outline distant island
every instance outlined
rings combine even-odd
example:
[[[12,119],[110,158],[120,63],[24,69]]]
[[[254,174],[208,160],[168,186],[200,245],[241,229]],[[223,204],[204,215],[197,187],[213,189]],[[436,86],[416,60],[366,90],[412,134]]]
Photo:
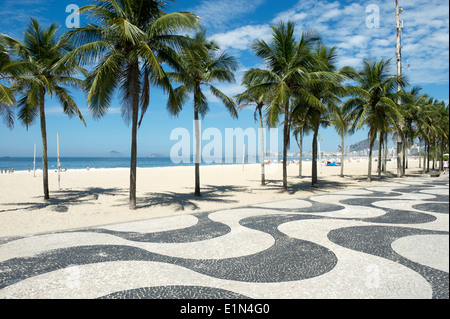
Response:
[[[152,154],[146,157],[163,157],[165,156],[157,153],[153,154]]]
[[[361,141],[350,146],[349,147],[349,151],[352,152],[354,151],[359,152],[364,150],[369,149],[370,145],[370,140],[368,139]],[[378,149],[378,142],[376,139],[373,146],[373,151],[377,151]]]
[[[114,157],[121,157],[123,156],[122,153],[118,152],[119,151],[111,150],[113,151],[109,152],[109,156]]]

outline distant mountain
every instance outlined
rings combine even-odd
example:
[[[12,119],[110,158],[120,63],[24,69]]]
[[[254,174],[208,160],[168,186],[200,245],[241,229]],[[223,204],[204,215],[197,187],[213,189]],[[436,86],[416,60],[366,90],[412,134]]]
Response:
[[[107,154],[112,157],[121,157],[122,155],[123,154],[117,151],[113,150]]]
[[[349,147],[350,152],[354,152],[353,151],[357,152],[362,151],[366,149],[369,149],[370,144],[370,140],[368,139],[361,141],[350,146]],[[372,151],[378,150],[378,142],[377,139],[374,143],[372,150],[374,150]]]

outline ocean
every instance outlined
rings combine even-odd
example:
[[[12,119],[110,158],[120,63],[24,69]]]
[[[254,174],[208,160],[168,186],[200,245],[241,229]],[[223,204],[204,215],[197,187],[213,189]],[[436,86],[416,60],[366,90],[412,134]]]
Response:
[[[128,168],[130,168],[130,158],[124,157],[60,157],[61,169],[87,169],[88,165],[90,169]],[[182,166],[193,166],[194,162],[192,158],[181,163],[175,162],[169,157],[138,157],[136,165],[140,168],[165,167]],[[14,171],[25,171],[29,168],[33,171],[33,157],[0,157],[0,169],[7,170],[14,168]],[[220,165],[222,162],[224,165],[231,164],[242,164],[242,158],[240,159],[227,159],[203,160],[201,165]],[[48,162],[49,170],[57,169],[57,157],[49,157]],[[42,158],[36,157],[36,170],[42,170]],[[255,163],[259,163],[259,158],[246,158],[246,162]],[[265,160],[279,161],[279,158],[270,157],[266,157]],[[287,158],[290,160],[298,160],[298,158]]]

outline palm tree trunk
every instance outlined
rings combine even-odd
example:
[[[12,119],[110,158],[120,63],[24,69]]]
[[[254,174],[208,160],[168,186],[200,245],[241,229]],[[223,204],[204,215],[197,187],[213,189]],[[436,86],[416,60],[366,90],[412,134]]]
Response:
[[[419,148],[418,152],[419,156],[419,168],[421,168],[421,161],[420,157],[421,153],[422,140],[423,139],[419,138]]]
[[[299,178],[302,178],[302,165],[303,147],[303,138],[304,134],[303,129],[302,127],[300,134],[299,149]]]
[[[261,150],[261,155],[260,159],[261,163],[261,185],[265,185],[265,168],[264,157],[265,145],[264,140],[263,121],[263,117],[262,113],[261,108],[258,108],[259,112],[260,130]]]
[[[200,184],[200,131],[199,114],[198,109],[199,108],[195,107],[194,115],[195,123],[195,137],[196,141],[195,166],[195,196],[201,197]]]
[[[387,151],[388,137],[388,133],[386,133],[384,137],[384,141],[383,145],[384,145],[383,149],[384,149],[383,163],[383,167],[382,169],[385,174],[387,171]]]
[[[372,157],[373,147],[375,140],[375,136],[371,136],[370,139],[369,153],[368,168],[368,174],[367,181],[370,182],[371,182],[372,163]]]
[[[133,70],[133,78],[132,97],[132,137],[131,150],[130,173],[130,184],[129,207],[131,210],[135,210],[136,208],[137,170],[137,132],[138,128],[139,106],[139,96],[140,92],[139,83],[139,66],[138,61],[134,61],[132,66]]]
[[[424,137],[424,142],[423,157],[423,173],[427,172],[426,171],[426,155],[427,145],[427,141]]]
[[[42,146],[43,176],[43,181],[44,199],[49,201],[50,197],[49,194],[48,171],[48,165],[47,142],[46,122],[45,109],[45,90],[43,87],[40,91],[40,115],[42,142]]]
[[[382,165],[382,147],[383,135],[381,131],[379,133],[378,153],[378,158],[377,169],[378,177],[381,177]]]
[[[445,147],[444,145],[444,141],[442,138],[440,145],[440,154],[439,167],[440,171],[443,171],[443,160],[444,162],[443,156]]]
[[[289,139],[289,101],[286,103],[285,110],[284,130],[283,135],[283,191],[287,192],[288,191],[287,178],[287,151]]]
[[[317,142],[319,126],[318,123],[314,128],[313,140],[312,151],[312,157],[313,155],[312,162],[312,187],[317,187],[318,180],[317,173],[317,165],[318,141]]]
[[[344,177],[344,148],[345,150],[344,144],[345,140],[344,135],[343,133],[341,136],[341,167],[340,176],[343,177]]]
[[[429,167],[430,163],[429,159],[430,153],[430,142],[428,142],[427,147],[427,157],[426,155],[427,159],[426,163],[427,169],[426,167],[426,172],[429,172]]]
[[[402,171],[402,175],[403,177],[406,173],[406,158],[407,154],[406,153],[408,138],[406,132],[405,135],[402,146],[403,148]]]
[[[433,143],[434,151],[432,162],[432,168],[434,171],[435,167],[436,151],[436,143],[435,139],[433,139]]]
[[[198,104],[197,100],[198,98],[198,93],[197,93],[199,89],[198,87],[195,88],[194,97],[194,111],[195,133],[196,148],[195,153],[195,188],[194,195],[199,197],[201,196],[200,185],[200,124]]]

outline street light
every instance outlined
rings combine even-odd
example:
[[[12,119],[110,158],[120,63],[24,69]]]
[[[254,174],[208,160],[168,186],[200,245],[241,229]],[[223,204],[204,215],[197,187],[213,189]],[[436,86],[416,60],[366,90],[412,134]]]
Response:
[[[395,0],[396,2],[397,38],[397,49],[396,53],[397,59],[397,73],[399,78],[402,74],[402,68],[401,59],[402,61],[401,52],[401,35],[403,27],[403,23],[400,19],[400,14],[404,11],[399,5],[399,0]],[[400,132],[398,132],[397,141],[397,177],[402,177],[404,172],[403,162],[403,147],[402,134],[403,128],[400,124]],[[402,88],[400,82],[398,82],[397,91],[400,92]],[[400,106],[402,102],[400,95],[396,103]]]

